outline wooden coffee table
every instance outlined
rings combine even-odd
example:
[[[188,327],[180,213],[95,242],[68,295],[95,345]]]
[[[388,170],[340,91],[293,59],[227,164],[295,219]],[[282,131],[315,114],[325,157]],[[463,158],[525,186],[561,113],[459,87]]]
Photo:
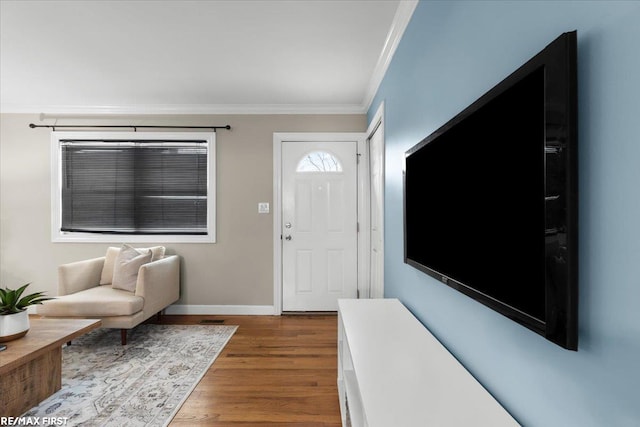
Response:
[[[24,337],[5,343],[8,348],[0,353],[0,415],[17,417],[38,404],[61,388],[62,360],[62,345],[100,326],[102,321],[94,319],[59,319],[30,317],[30,330]]]

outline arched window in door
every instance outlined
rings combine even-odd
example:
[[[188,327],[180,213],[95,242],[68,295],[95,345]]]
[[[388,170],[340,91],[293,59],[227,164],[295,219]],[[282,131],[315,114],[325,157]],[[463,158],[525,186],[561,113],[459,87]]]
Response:
[[[299,162],[296,169],[297,172],[342,172],[342,166],[339,160],[333,154],[323,151],[314,151],[305,155]]]

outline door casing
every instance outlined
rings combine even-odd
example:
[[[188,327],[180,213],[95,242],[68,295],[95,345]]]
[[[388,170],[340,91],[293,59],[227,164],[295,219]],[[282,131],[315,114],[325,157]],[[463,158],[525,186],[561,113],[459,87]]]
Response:
[[[373,117],[367,130],[366,153],[370,155],[370,141],[376,132],[380,137],[380,156],[377,160],[380,167],[380,178],[379,182],[372,182],[369,167],[371,163],[371,159],[367,158],[366,164],[367,170],[363,172],[363,181],[367,180],[366,187],[366,193],[368,197],[364,198],[368,205],[363,207],[364,217],[366,217],[366,226],[360,229],[368,231],[372,228],[370,219],[372,206],[370,194],[374,186],[378,185],[377,191],[380,197],[381,211],[378,212],[379,218],[380,247],[378,248],[379,256],[382,260],[377,273],[377,279],[371,280],[371,275],[375,267],[371,265],[371,256],[375,245],[369,241],[364,244],[362,253],[364,258],[359,265],[364,270],[362,280],[369,285],[365,297],[368,298],[384,298],[384,206],[385,194],[384,190],[385,174],[385,141],[384,118],[384,102],[382,102]],[[369,239],[370,232],[360,234],[365,234]]]

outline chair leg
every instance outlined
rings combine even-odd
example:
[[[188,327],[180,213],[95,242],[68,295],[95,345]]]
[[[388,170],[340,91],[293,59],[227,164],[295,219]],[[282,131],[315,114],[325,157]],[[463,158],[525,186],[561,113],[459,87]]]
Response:
[[[125,329],[121,329],[121,343],[122,345],[126,345],[127,343],[127,330]]]

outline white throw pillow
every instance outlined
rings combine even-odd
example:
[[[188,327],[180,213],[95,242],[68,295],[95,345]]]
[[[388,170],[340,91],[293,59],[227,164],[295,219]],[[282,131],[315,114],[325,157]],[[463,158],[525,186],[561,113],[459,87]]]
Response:
[[[150,262],[152,257],[152,252],[148,249],[137,249],[125,244],[124,244],[120,250],[114,264],[112,288],[125,290],[131,292],[135,292],[139,267]]]
[[[113,279],[113,273],[114,269],[115,261],[120,251],[120,247],[108,247],[107,250],[101,276],[100,285],[112,284]]]
[[[106,254],[102,272],[101,275],[100,285],[111,284],[113,280],[113,275],[115,262],[121,248],[119,247],[108,247]],[[165,246],[155,246],[148,248],[140,248],[137,250],[141,251],[147,249],[151,250],[152,256],[151,261],[155,261],[164,257],[165,251]]]
[[[164,258],[165,252],[165,247],[163,246],[153,246],[155,247],[144,248],[150,250],[152,255],[151,262]]]

